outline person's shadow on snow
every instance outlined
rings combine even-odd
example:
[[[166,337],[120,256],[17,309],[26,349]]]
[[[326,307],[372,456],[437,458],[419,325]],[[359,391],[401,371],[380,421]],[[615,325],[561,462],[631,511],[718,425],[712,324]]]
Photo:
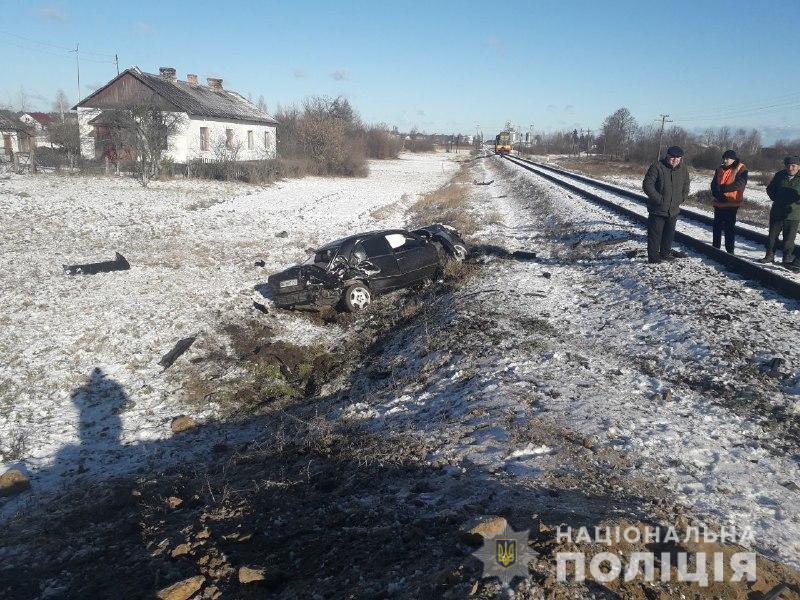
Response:
[[[61,476],[77,475],[89,472],[99,472],[123,455],[121,442],[122,426],[120,414],[128,403],[129,399],[122,386],[97,366],[90,374],[86,383],[75,389],[70,396],[78,412],[78,443],[67,445],[60,449],[54,461],[53,470]]]

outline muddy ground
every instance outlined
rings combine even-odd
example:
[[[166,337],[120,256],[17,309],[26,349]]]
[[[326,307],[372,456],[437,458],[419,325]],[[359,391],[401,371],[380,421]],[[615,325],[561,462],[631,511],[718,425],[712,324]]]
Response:
[[[249,440],[216,443],[203,461],[141,476],[73,487],[39,511],[21,515],[4,531],[0,555],[0,596],[11,598],[150,598],[176,582],[190,580],[195,598],[493,598],[505,595],[497,581],[482,579],[482,564],[472,555],[480,545],[463,533],[471,520],[501,515],[515,531],[530,530],[529,546],[539,554],[528,564],[528,577],[515,580],[511,596],[518,598],[720,598],[761,600],[781,583],[800,584],[796,570],[759,558],[758,581],[699,588],[696,584],[658,581],[560,583],[555,580],[555,552],[580,549],[592,554],[609,548],[594,543],[574,546],[556,543],[555,528],[618,524],[686,526],[695,516],[662,484],[636,474],[636,457],[557,421],[540,409],[563,394],[556,379],[530,390],[518,385],[511,372],[495,374],[492,368],[504,352],[522,353],[532,364],[544,359],[565,336],[559,315],[548,313],[535,291],[516,298],[520,311],[498,310],[494,302],[503,285],[491,286],[498,264],[528,265],[544,286],[551,275],[549,266],[536,262],[536,252],[509,252],[498,238],[485,235],[488,220],[496,224],[499,216],[485,206],[488,196],[475,195],[468,181],[485,179],[484,159],[466,164],[458,202],[449,188],[443,201],[475,221],[472,255],[466,265],[452,268],[446,280],[422,289],[389,295],[355,318],[309,315],[308,319],[335,321],[349,333],[340,347],[330,352],[273,339],[273,332],[257,323],[230,333],[239,356],[255,375],[249,386],[228,390],[238,407],[229,417],[259,431]],[[559,249],[571,246],[581,227],[547,214],[541,197],[538,245]],[[513,448],[547,448],[548,465],[536,470],[505,460]],[[258,570],[258,581],[241,582],[242,567]],[[658,549],[672,552],[699,549],[675,545]],[[574,355],[575,369],[580,369],[581,355]],[[789,590],[782,598],[800,598]]]

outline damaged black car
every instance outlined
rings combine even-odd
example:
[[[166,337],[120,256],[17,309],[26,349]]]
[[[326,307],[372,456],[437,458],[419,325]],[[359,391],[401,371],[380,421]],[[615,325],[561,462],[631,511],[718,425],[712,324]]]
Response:
[[[268,287],[276,306],[287,308],[298,306],[338,306],[345,310],[353,312],[366,308],[376,295],[438,278],[447,260],[463,260],[467,253],[467,245],[455,229],[441,224],[435,224],[411,231],[396,229],[361,233],[332,242],[320,248],[304,263],[268,277]]]

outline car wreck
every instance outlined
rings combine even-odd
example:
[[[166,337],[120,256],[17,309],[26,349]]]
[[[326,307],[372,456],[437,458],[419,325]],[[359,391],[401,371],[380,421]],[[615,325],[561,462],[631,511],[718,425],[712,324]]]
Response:
[[[316,250],[306,262],[269,276],[268,287],[275,305],[284,308],[299,306],[319,307],[334,306],[353,312],[366,308],[377,295],[437,278],[448,260],[462,261],[467,255],[467,245],[455,229],[441,224],[434,224],[411,231],[400,229],[365,232],[334,241]]]

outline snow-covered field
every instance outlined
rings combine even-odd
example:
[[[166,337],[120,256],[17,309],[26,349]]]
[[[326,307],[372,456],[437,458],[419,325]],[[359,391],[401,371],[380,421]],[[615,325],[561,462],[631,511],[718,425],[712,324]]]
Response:
[[[400,160],[370,162],[370,177],[358,179],[312,177],[280,182],[270,187],[192,180],[153,182],[146,190],[130,179],[48,175],[11,177],[0,181],[0,288],[3,300],[0,310],[0,351],[4,358],[0,371],[0,472],[12,464],[35,473],[52,466],[57,457],[80,442],[81,456],[106,450],[102,443],[125,445],[170,436],[169,419],[184,412],[201,420],[215,415],[214,405],[182,407],[179,391],[195,348],[214,343],[218,327],[254,316],[252,288],[272,272],[306,258],[306,249],[357,230],[401,225],[405,208],[420,194],[438,187],[450,177],[457,166],[444,155],[403,155]],[[131,270],[88,276],[66,276],[61,265],[113,259],[116,250],[130,261]],[[156,363],[180,338],[200,334],[195,346],[165,373]],[[282,317],[294,329],[295,342],[320,334],[311,324]],[[91,455],[81,465],[81,469],[92,469]],[[253,265],[258,258],[266,260],[266,269]]]
[[[520,489],[556,480],[561,487],[572,477],[585,480],[578,486],[588,486],[599,470],[581,473],[575,458],[556,445],[542,445],[543,432],[553,427],[574,432],[597,452],[613,451],[627,457],[611,470],[623,489],[642,491],[642,480],[707,522],[753,531],[757,550],[773,558],[800,566],[800,469],[796,463],[800,450],[794,426],[800,407],[800,349],[796,342],[800,323],[800,306],[724,271],[697,255],[655,268],[646,265],[642,228],[507,163],[489,159],[487,169],[472,176],[495,184],[475,193],[475,206],[502,214],[502,221],[479,232],[482,241],[513,251],[536,252],[535,259],[500,260],[487,255],[484,268],[453,299],[438,325],[427,332],[434,340],[446,336],[448,329],[468,329],[431,352],[401,339],[385,353],[391,360],[392,381],[413,383],[390,389],[363,388],[368,401],[351,404],[342,411],[345,418],[371,423],[377,431],[421,431],[440,452],[436,457],[453,465],[466,464],[512,479]],[[418,371],[437,370],[420,389]],[[776,373],[768,370],[774,358],[783,362]]]
[[[751,208],[761,207],[768,208],[772,205],[766,191],[766,186],[757,183],[754,179],[758,173],[751,172],[744,196],[745,206]],[[635,176],[610,173],[599,177],[600,179],[627,189],[642,192],[642,183],[646,169],[642,169],[641,176]],[[705,191],[710,191],[710,183],[714,173],[710,170],[701,170],[690,168],[690,194]],[[574,157],[559,155],[552,155],[544,156],[534,155],[525,157],[541,163],[552,163],[558,167],[561,160],[574,161]],[[712,208],[710,205],[706,208],[711,212]],[[596,175],[589,175],[596,178]],[[570,170],[567,166],[565,170]]]
[[[519,380],[539,387],[534,395],[546,397],[542,409],[554,419],[632,455],[636,474],[672,488],[678,499],[701,515],[740,528],[752,527],[760,550],[796,565],[800,563],[800,514],[798,445],[794,428],[800,402],[800,349],[797,344],[800,306],[730,275],[698,256],[653,268],[625,253],[644,246],[643,232],[631,223],[508,164],[500,168],[516,179],[507,188],[503,211],[510,226],[503,234],[510,249],[535,250],[551,275],[544,287],[539,276],[520,264],[509,265],[506,279],[515,282],[516,290],[534,290],[545,295],[536,303],[563,335],[542,361],[531,362],[510,357],[496,367],[513,372]],[[550,205],[544,210],[575,226],[564,225],[555,244],[541,244],[542,207],[533,201],[546,196]],[[777,373],[767,369],[773,358],[783,362]],[[547,398],[546,390],[553,385],[559,394]]]
[[[554,547],[545,539],[561,522],[587,526],[624,521],[682,528],[688,519],[752,530],[756,551],[785,564],[800,566],[800,467],[800,430],[798,426],[800,305],[729,274],[717,265],[697,255],[652,267],[645,262],[643,228],[496,158],[470,160],[470,171],[453,186],[465,193],[458,206],[477,229],[471,239],[473,258],[446,281],[378,303],[357,318],[351,331],[371,329],[368,360],[324,386],[329,390],[294,406],[276,407],[282,416],[314,429],[333,462],[323,480],[353,482],[365,462],[361,447],[332,443],[334,432],[353,432],[377,456],[376,471],[362,474],[363,487],[336,491],[336,520],[312,532],[322,557],[309,572],[309,587],[322,581],[337,589],[392,590],[402,597],[418,597],[421,587],[444,570],[431,557],[450,556],[467,571],[463,548],[443,541],[447,536],[404,537],[409,523],[450,522],[453,527],[478,515],[504,515],[517,531],[539,526],[539,550],[550,548],[525,587],[554,586]],[[193,511],[155,511],[146,551],[160,553],[174,533],[202,529],[210,544],[223,531],[253,527],[251,514],[260,520],[250,545],[281,537],[274,523],[292,523],[328,511],[329,496],[316,496],[317,477],[325,459],[305,437],[285,450],[296,462],[281,454],[245,455],[249,446],[263,443],[269,453],[285,442],[284,424],[277,419],[272,432],[267,426],[233,442],[242,461],[211,458],[186,466],[194,483],[212,490],[208,475],[236,488],[235,504],[252,508],[244,514],[224,509],[226,527]],[[386,530],[409,568],[392,570],[374,564],[369,551],[339,567],[329,563],[340,547],[354,547],[352,530],[382,547]],[[760,559],[758,584],[736,584],[739,595],[702,590],[702,597],[742,598],[798,577],[782,564],[777,570]],[[283,314],[284,336],[301,344],[335,332]],[[433,186],[455,170],[436,158],[417,157],[412,176]],[[165,435],[165,418],[177,405],[164,387],[162,405],[151,404],[152,420]],[[653,581],[640,597],[695,597]],[[455,577],[450,597],[463,597],[481,583],[477,578]],[[363,204],[343,219],[369,228],[376,214]],[[26,540],[4,551],[20,564],[36,555]],[[389,222],[401,222],[408,198],[378,211]],[[160,472],[165,488],[144,505],[155,507],[172,495],[169,473]],[[75,585],[79,577],[48,556],[52,572]],[[340,228],[326,211],[324,226],[315,216],[305,234],[313,236],[323,227]],[[241,284],[241,315],[246,315],[253,275]],[[382,443],[419,461],[393,463]],[[128,437],[134,433],[129,414],[137,404],[119,413]],[[575,598],[589,597],[589,586],[569,586]],[[401,318],[391,326],[380,316],[396,309]],[[246,501],[267,488],[263,504]],[[363,569],[348,573],[349,564],[362,560]],[[289,583],[305,590],[302,573]],[[178,563],[163,553],[159,567]],[[95,529],[82,543],[96,545]],[[348,470],[348,451],[358,456]],[[115,533],[113,517],[102,522]],[[281,251],[302,253],[287,244]],[[436,550],[417,551],[429,542]],[[222,205],[249,200],[240,196]]]

